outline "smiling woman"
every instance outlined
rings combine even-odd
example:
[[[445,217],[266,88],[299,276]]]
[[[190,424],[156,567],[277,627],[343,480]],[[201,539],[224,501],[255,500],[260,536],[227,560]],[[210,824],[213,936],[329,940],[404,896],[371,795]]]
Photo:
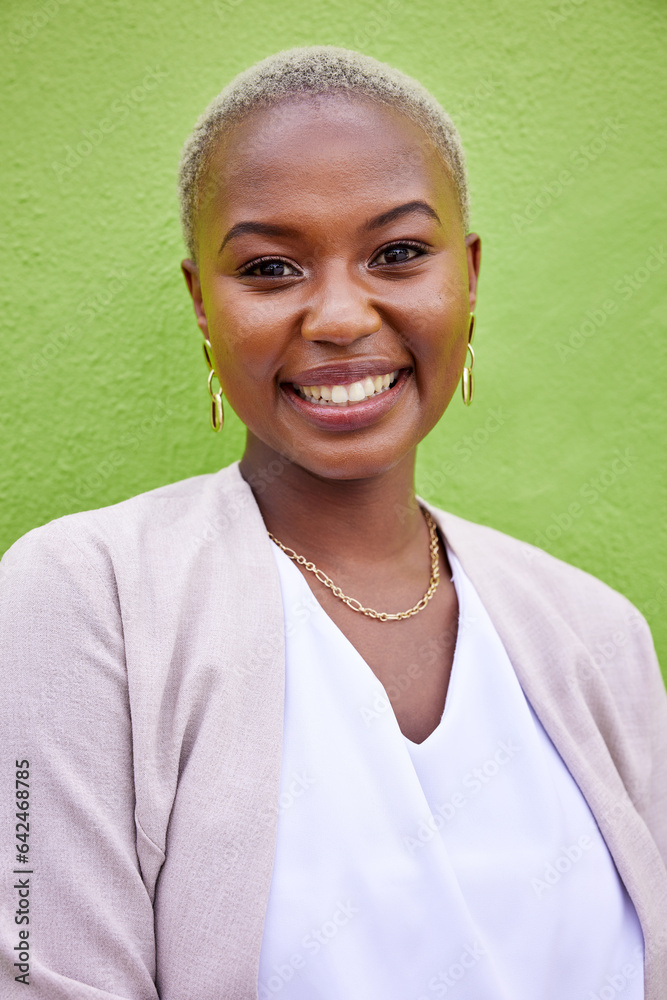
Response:
[[[29,980],[36,998],[255,998],[401,1000],[456,994],[468,1000],[545,1000],[613,995],[661,1000],[667,992],[667,700],[647,625],[624,596],[540,550],[432,507],[414,492],[416,448],[443,415],[461,382],[465,404],[473,400],[473,331],[482,242],[470,229],[465,158],[447,114],[418,83],[366,56],[326,46],[282,52],[245,71],[214,100],[186,144],[179,173],[183,226],[189,257],[181,263],[203,339],[214,430],[224,426],[223,396],[248,429],[245,452],[235,464],[107,507],[58,519],[23,536],[3,558],[0,602],[1,738],[35,786],[30,844],[39,875],[39,909],[25,934],[9,923],[0,932],[8,997]],[[17,845],[17,873],[33,856]],[[10,802],[3,823],[9,839],[15,810]]]

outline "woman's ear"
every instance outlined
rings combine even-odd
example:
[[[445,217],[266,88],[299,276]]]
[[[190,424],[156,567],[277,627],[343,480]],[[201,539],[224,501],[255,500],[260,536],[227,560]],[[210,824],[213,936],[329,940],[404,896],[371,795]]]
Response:
[[[206,340],[210,342],[207,319],[205,313],[197,264],[189,258],[182,261],[181,268],[189,291],[192,298],[195,315],[199,327]]]
[[[470,311],[473,312],[475,307],[477,294],[477,286],[481,262],[481,237],[475,233],[469,233],[465,238],[468,269],[469,299]]]

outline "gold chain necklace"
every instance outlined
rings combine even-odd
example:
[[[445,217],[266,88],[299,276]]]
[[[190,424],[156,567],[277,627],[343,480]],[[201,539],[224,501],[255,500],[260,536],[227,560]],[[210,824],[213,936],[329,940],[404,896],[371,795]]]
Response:
[[[439,545],[435,521],[425,508],[420,508],[427,522],[430,536],[431,576],[428,589],[419,602],[407,611],[394,614],[380,612],[364,607],[358,600],[346,596],[323,571],[317,568],[314,563],[310,562],[282,543],[267,529],[268,535],[281,549],[288,557],[302,566],[307,570],[314,573],[317,579],[327,587],[352,610],[381,621],[401,620],[412,616],[423,610],[434,594],[439,582]]]

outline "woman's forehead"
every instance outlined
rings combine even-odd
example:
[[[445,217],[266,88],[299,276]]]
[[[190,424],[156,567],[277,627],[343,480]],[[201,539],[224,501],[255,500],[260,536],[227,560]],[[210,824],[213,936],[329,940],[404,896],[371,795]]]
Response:
[[[376,187],[384,182],[392,186],[418,183],[439,186],[449,175],[438,152],[422,128],[400,111],[368,99],[328,94],[286,100],[272,107],[256,109],[222,135],[209,161],[209,172],[227,200],[244,199],[251,193],[279,191],[284,184],[312,190],[323,184],[342,190],[348,184]]]
[[[425,131],[401,110],[363,95],[332,92],[333,93],[292,95],[268,107],[258,107],[249,112],[229,132],[229,147],[252,144],[264,145],[267,141],[288,140],[299,136],[349,134],[361,133],[368,140],[391,133],[395,140],[399,135],[403,142],[431,145]]]

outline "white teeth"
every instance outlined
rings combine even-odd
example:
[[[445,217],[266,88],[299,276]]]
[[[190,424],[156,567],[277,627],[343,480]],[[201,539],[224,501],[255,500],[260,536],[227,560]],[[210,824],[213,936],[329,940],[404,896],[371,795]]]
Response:
[[[304,386],[293,383],[294,388],[301,397],[320,404],[345,405],[362,401],[367,398],[385,391],[394,383],[399,373],[399,369],[387,374],[373,377],[367,377],[363,380],[347,384],[311,386]]]
[[[332,393],[331,398],[334,403],[344,403],[348,401],[348,395],[346,387],[343,385],[334,385],[332,388]]]

